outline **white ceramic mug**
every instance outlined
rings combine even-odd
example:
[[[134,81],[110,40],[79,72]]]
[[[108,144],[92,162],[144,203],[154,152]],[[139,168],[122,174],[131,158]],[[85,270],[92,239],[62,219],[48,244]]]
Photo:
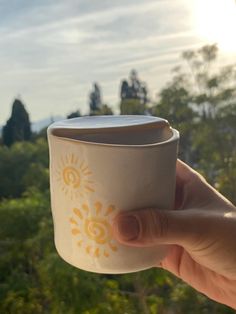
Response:
[[[158,246],[143,248],[133,248],[119,244],[113,237],[111,227],[114,216],[120,211],[153,207],[164,209],[169,209],[173,207],[175,188],[175,174],[179,133],[170,127],[167,121],[156,117],[142,116],[94,116],[77,118],[54,123],[48,129],[48,136],[50,152],[50,174],[51,204],[54,224],[55,244],[59,255],[67,262],[81,269],[99,273],[109,273],[113,274],[133,272],[153,267],[164,257],[166,250],[165,246]]]

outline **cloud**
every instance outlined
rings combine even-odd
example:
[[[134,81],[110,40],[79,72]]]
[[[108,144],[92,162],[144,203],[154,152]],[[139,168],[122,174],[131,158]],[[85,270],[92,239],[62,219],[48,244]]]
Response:
[[[169,70],[179,61],[178,57],[181,51],[202,43],[195,34],[191,22],[191,1],[187,0],[174,1],[170,0],[129,0],[88,0],[70,0],[66,1],[42,0],[38,1],[22,0],[0,0],[0,78],[1,82],[0,91],[1,104],[0,125],[9,114],[10,104],[14,96],[20,93],[27,104],[33,121],[52,114],[64,115],[78,107],[84,112],[88,111],[87,101],[92,82],[98,81],[103,89],[104,101],[116,107],[118,102],[119,86],[121,79],[127,76],[131,68],[136,68],[141,78],[146,81],[151,89],[161,88],[169,77]]]

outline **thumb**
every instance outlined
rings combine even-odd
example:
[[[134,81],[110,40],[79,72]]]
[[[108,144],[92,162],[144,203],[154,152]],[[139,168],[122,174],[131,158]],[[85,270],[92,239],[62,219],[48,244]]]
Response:
[[[189,209],[190,210],[167,210],[146,209],[142,210],[137,210],[118,214],[114,220],[113,229],[115,238],[120,242],[128,245],[141,247],[144,246],[150,246],[158,244],[177,244],[186,247],[192,247],[197,240],[208,232],[209,225],[207,224],[208,218],[206,212],[202,213],[201,211]]]

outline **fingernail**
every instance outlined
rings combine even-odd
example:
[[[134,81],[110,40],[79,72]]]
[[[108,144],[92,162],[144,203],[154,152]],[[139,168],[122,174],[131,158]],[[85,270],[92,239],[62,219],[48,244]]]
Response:
[[[117,226],[117,230],[119,238],[124,241],[130,241],[135,239],[138,238],[139,232],[140,232],[140,228],[138,220],[135,216],[120,216],[116,222]]]

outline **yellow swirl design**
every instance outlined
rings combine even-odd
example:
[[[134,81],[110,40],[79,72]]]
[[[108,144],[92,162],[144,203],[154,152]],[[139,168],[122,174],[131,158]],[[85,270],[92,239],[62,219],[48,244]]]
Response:
[[[111,238],[111,227],[109,223],[104,219],[103,219],[96,217],[88,219],[86,219],[84,226],[84,230],[87,236],[92,240],[99,244],[104,244],[109,242]]]
[[[80,175],[79,171],[75,168],[71,166],[70,166],[63,168],[63,179],[65,184],[74,188],[78,188],[80,185]]]

